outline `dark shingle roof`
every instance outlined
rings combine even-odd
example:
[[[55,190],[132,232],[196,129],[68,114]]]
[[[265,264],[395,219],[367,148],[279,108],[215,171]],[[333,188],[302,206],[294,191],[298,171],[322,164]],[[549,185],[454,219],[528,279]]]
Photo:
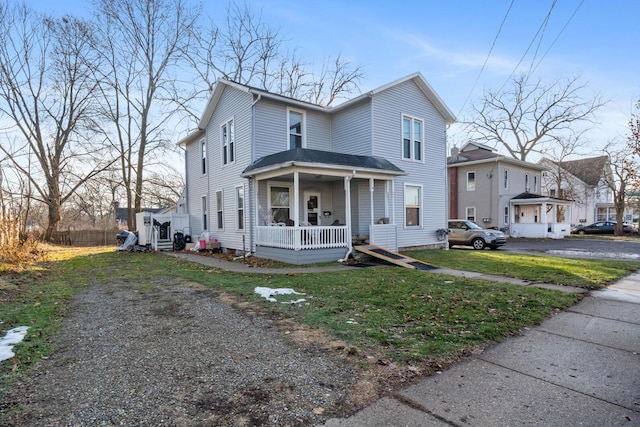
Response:
[[[608,156],[600,156],[596,157],[562,162],[558,164],[562,168],[587,184],[591,186],[596,186],[605,172],[605,167],[608,161]]]
[[[287,166],[291,163],[308,163],[334,165],[343,166],[347,168],[351,168],[373,170],[395,174],[404,174],[405,172],[386,159],[376,156],[363,156],[309,149],[298,148],[290,150],[284,151],[263,157],[257,160],[250,165],[243,171],[242,175],[246,175],[253,171],[272,166],[279,165]]]

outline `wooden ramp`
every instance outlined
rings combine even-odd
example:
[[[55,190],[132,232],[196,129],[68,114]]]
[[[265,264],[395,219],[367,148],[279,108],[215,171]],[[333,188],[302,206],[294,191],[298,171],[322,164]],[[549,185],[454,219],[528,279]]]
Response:
[[[369,244],[370,245],[357,245],[353,248],[358,251],[394,264],[402,267],[423,270],[429,270],[438,268],[428,263],[409,257],[400,254],[378,246]]]

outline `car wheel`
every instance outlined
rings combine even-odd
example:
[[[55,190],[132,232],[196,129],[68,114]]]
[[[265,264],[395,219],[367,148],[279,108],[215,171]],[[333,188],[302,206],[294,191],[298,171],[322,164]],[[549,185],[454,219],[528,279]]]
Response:
[[[580,230],[579,229],[578,234],[583,235],[587,234],[585,232],[585,230]]]
[[[475,250],[482,250],[485,248],[486,244],[484,240],[480,238],[476,238],[472,240],[472,245]]]

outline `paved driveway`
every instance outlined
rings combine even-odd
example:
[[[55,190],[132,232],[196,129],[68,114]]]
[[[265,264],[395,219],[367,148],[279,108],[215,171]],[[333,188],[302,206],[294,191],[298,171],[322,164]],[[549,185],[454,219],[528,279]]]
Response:
[[[595,238],[570,237],[562,239],[531,239],[509,238],[507,244],[500,248],[501,251],[544,254],[569,257],[601,258],[627,260],[640,260],[640,238],[629,238],[617,240],[612,238]]]

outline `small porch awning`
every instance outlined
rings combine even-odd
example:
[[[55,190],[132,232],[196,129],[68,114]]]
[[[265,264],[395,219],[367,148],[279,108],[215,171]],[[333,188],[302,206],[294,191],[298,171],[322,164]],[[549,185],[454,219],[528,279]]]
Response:
[[[572,208],[574,201],[572,200],[562,199],[528,192],[524,192],[510,199],[510,210],[511,214],[510,229],[510,233],[512,237],[529,237],[538,238],[555,237],[553,238],[563,237],[570,234],[570,225],[565,221],[572,216],[565,211]]]
[[[355,172],[362,177],[381,175],[394,176],[407,175],[404,171],[382,157],[356,155],[301,148],[297,148],[276,153],[260,158],[247,167],[242,173],[241,177],[248,177],[276,172],[277,175],[282,175],[288,169],[297,169],[302,172],[305,168],[316,169],[325,169],[328,173],[334,171],[336,175],[344,175],[346,171],[350,174]]]

